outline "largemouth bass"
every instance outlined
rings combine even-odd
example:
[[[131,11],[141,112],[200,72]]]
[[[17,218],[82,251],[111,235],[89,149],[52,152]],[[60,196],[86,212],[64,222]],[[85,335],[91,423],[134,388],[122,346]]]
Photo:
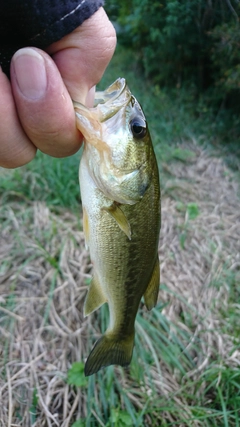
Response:
[[[78,103],[74,103],[78,128],[84,136],[84,149],[80,165],[80,182],[83,213],[83,228],[87,247],[89,247],[91,260],[93,265],[93,276],[84,305],[84,316],[88,315],[107,302],[109,307],[110,321],[107,331],[95,344],[86,362],[84,375],[88,376],[96,372],[101,368],[114,364],[125,366],[131,362],[134,343],[134,324],[140,301],[143,295],[147,309],[151,310],[157,303],[160,277],[159,269],[158,248],[160,225],[160,190],[158,168],[145,117],[139,104],[128,88],[124,79],[118,79],[105,91],[96,93],[95,107],[89,109]]]

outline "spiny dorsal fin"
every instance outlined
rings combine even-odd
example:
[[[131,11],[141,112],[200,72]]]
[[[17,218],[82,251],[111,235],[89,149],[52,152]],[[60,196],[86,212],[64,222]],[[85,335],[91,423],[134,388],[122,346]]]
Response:
[[[120,208],[120,207],[115,204],[117,203],[113,203],[110,207],[104,207],[103,209],[111,215],[117,223],[119,227],[127,236],[130,241],[131,239],[131,228],[129,223],[124,213]]]

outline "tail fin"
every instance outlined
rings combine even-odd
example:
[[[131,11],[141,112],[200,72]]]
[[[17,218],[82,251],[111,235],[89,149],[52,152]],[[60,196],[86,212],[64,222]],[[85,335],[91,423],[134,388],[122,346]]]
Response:
[[[96,342],[86,362],[84,373],[86,377],[99,371],[102,367],[106,367],[113,364],[124,366],[127,366],[131,361],[134,343],[134,332],[131,336],[121,340],[119,340],[119,337],[112,334],[108,334],[106,333]]]

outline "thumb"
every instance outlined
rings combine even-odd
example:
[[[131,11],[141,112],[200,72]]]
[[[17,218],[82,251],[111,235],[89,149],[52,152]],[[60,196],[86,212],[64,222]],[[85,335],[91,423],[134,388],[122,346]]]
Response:
[[[116,36],[114,28],[108,18],[103,8],[102,7],[73,32],[59,41],[52,44],[47,50],[52,56],[59,70],[72,99],[81,103],[86,104],[88,94],[90,89],[96,85],[100,80],[107,66],[113,55],[116,44]]]

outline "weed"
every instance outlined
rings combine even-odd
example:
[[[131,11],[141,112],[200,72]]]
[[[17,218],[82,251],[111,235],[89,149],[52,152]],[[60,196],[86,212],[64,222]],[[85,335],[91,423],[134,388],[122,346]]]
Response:
[[[141,303],[136,322],[135,346],[130,367],[126,369],[111,366],[88,378],[83,375],[84,361],[93,343],[108,327],[109,315],[107,305],[83,320],[82,307],[90,279],[91,265],[85,248],[80,218],[71,212],[80,207],[78,168],[80,153],[68,159],[53,159],[39,152],[33,162],[23,168],[12,171],[1,170],[0,191],[1,202],[0,213],[1,238],[0,257],[0,351],[2,356],[0,362],[0,417],[4,425],[12,424],[35,425],[71,423],[72,427],[123,427],[130,426],[239,427],[240,392],[239,363],[240,356],[239,219],[239,205],[237,179],[213,148],[209,151],[203,150],[202,146],[209,147],[209,143],[199,143],[201,134],[204,142],[211,129],[194,118],[192,101],[186,92],[169,93],[163,88],[151,85],[140,77],[131,52],[119,49],[101,84],[102,89],[120,76],[127,77],[130,88],[143,105],[151,132],[161,172],[162,186],[162,227],[160,244],[161,282],[158,306],[149,314]]]

